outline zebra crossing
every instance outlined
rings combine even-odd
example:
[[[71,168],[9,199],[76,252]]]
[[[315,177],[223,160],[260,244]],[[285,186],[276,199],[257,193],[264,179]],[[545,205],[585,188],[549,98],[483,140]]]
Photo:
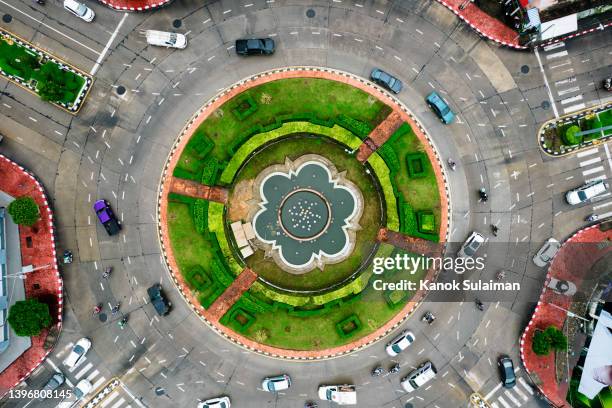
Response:
[[[517,377],[517,383],[514,387],[509,389],[503,388],[501,383],[494,388],[484,397],[488,401],[492,408],[513,408],[520,407],[528,403],[530,399],[534,394],[532,387],[525,381],[523,377]]]
[[[605,144],[578,152],[575,157],[578,162],[578,168],[582,175],[585,182],[610,179],[612,175],[612,150],[609,142]],[[594,198],[589,202],[592,207],[592,213],[597,215],[599,219],[604,219],[612,216],[612,191],[607,192]]]
[[[581,92],[581,88],[574,73],[574,68],[568,52],[565,48],[565,42],[559,42],[552,45],[543,47],[549,70],[555,73],[559,73],[562,75],[567,75],[567,78],[554,82],[553,98],[559,101],[562,110],[562,114],[568,114],[585,108],[586,104],[583,99],[583,95]]]

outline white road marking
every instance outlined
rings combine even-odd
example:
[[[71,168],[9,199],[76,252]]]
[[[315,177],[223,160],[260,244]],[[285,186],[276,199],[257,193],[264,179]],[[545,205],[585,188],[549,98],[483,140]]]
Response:
[[[547,60],[551,60],[551,59],[563,57],[568,55],[568,51],[566,50],[561,51],[556,53],[546,55]]]
[[[117,408],[121,406],[125,401],[125,399],[123,398],[119,398],[121,399],[117,401],[111,408]]]
[[[559,96],[563,96],[563,95],[575,92],[580,90],[580,88],[579,86],[575,86],[575,87],[568,88],[563,90],[559,90],[557,91]]]
[[[487,400],[493,395],[502,387],[502,383],[501,382],[497,384],[489,393],[485,395],[484,399]]]
[[[579,158],[594,154],[598,152],[598,148],[594,148],[587,150],[577,153],[577,157]]]
[[[114,400],[118,397],[119,397],[119,393],[117,391],[113,391],[108,396],[100,405],[103,408],[107,406]]]
[[[506,408],[512,408],[505,400],[501,395],[498,399],[499,402]]]
[[[528,401],[528,397],[521,391],[519,387],[514,387],[513,390],[514,391],[523,399],[523,401],[527,402]]]
[[[561,104],[564,105],[582,100],[583,98],[583,96],[582,95],[578,95],[573,97],[567,98],[561,101]]]
[[[521,377],[519,377],[518,380],[521,385],[532,395],[534,394],[534,392],[531,386],[528,385],[525,380]]]
[[[604,174],[591,178],[586,179],[584,180],[588,183],[595,181],[603,180],[607,179],[606,175]],[[600,198],[602,197],[601,195]]]
[[[583,175],[586,176],[603,171],[604,169],[604,167],[603,166],[599,166],[594,168],[593,168],[583,171]]]
[[[548,45],[544,47],[543,48],[545,52],[548,52],[555,49],[566,46],[565,45],[565,43],[561,41],[559,42],[554,44]]]
[[[601,162],[601,158],[600,157],[596,157],[596,158],[586,160],[579,163],[579,166],[582,167],[586,167],[596,163]]]
[[[79,379],[88,371],[93,367],[93,363],[89,362],[88,364],[77,373],[76,372],[75,377],[77,380]]]
[[[568,113],[572,112],[585,108],[586,105],[584,103],[580,103],[580,104],[573,105],[564,109],[564,113]]]
[[[509,390],[507,390],[503,393],[517,406],[520,407],[522,404],[513,396]]]
[[[538,48],[537,49],[536,47],[534,52],[538,61],[541,73],[542,73],[547,90],[549,98],[549,100],[553,109],[553,112],[556,118],[559,118],[559,114],[555,104],[554,101],[547,77],[541,62],[541,57],[540,59]]]

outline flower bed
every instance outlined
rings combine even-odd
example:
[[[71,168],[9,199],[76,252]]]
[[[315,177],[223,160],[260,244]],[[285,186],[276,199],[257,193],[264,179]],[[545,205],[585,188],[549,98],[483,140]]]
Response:
[[[93,82],[92,77],[73,67],[16,36],[4,30],[0,30],[0,75],[29,91],[36,94],[41,98],[63,109],[72,114],[76,114],[83,104]]]

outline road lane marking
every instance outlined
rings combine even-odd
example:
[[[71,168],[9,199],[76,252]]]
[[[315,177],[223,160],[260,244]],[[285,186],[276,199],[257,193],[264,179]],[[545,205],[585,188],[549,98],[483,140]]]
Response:
[[[582,175],[586,176],[603,171],[604,169],[604,167],[603,166],[599,166],[594,168],[593,168],[583,171]]]
[[[91,381],[100,373],[97,369],[95,370],[87,376],[87,380],[90,381]]]
[[[548,52],[555,49],[560,48],[565,46],[565,43],[561,41],[560,42],[550,45],[543,47],[544,51],[547,52]]]
[[[112,394],[107,395],[109,396],[101,402],[100,406],[103,408],[109,405],[115,398],[119,397],[119,393],[116,391],[114,391],[110,393]]]
[[[77,380],[79,379],[88,371],[93,367],[93,363],[89,362],[88,364],[77,373],[76,372],[75,377]]]
[[[526,402],[528,401],[528,397],[521,391],[519,387],[514,387],[513,390],[522,398],[524,402]]]
[[[563,90],[558,90],[557,92],[559,96],[563,96],[563,95],[575,92],[580,90],[580,88],[579,86],[575,86],[575,87],[568,88]]]
[[[580,104],[573,105],[564,109],[564,113],[567,113],[565,114],[572,112],[585,108],[586,105],[583,103],[578,103]]]
[[[512,408],[505,400],[501,395],[499,398],[498,396],[498,401],[506,408]]]
[[[509,390],[507,390],[503,393],[518,407],[520,407],[522,404],[511,394]]]
[[[539,65],[539,67],[544,79],[545,85],[547,89],[549,100],[553,109],[553,112],[556,118],[559,118],[559,114],[556,107],[548,81],[546,74],[542,65],[541,59],[539,53],[537,46],[534,51],[535,54]]]
[[[587,150],[577,153],[577,157],[579,158],[594,154],[598,152],[598,148],[594,148]]]
[[[551,60],[551,59],[563,57],[568,55],[568,51],[566,50],[565,50],[551,54],[546,55],[547,60]]]
[[[582,95],[578,95],[576,96],[564,99],[561,101],[561,105],[565,105],[570,103],[577,102],[583,99],[583,97]]]
[[[601,162],[601,158],[600,157],[596,157],[596,158],[586,160],[579,163],[579,166],[582,167],[586,167],[596,163]]]
[[[112,43],[115,39],[117,35],[119,30],[123,24],[129,13],[126,12],[116,27],[101,53],[99,55],[94,66],[92,68],[90,72],[91,75],[94,75],[100,67],[101,63],[108,51]]]
[[[531,386],[528,385],[525,380],[521,377],[520,376],[518,380],[521,385],[532,395],[534,394],[534,392]]]
[[[0,0],[0,3],[4,4],[16,11],[35,21],[39,24],[47,28],[68,39],[72,41],[86,49],[98,55],[100,52],[82,43],[66,34],[43,22],[10,4],[2,0]]]

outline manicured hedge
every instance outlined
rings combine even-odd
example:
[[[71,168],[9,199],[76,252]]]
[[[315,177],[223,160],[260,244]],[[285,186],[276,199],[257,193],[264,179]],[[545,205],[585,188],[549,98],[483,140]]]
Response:
[[[341,126],[345,128],[362,139],[365,139],[371,133],[372,129],[369,124],[350,117],[343,114],[341,114],[336,117],[336,123]]]
[[[196,130],[187,145],[187,148],[193,151],[198,157],[203,158],[214,148],[215,143],[204,133],[202,131]]]
[[[190,205],[194,203],[196,199],[196,198],[179,194],[171,192],[168,195],[168,200],[171,202],[181,203]]]
[[[381,157],[376,153],[374,153],[367,159],[381,185],[386,205],[387,228],[396,232],[400,227],[398,214],[396,197],[398,194],[392,181],[389,169]]]
[[[194,224],[196,231],[201,234],[204,234],[208,232],[208,212],[209,202],[205,200],[201,199],[196,199],[193,203],[191,207]]]
[[[342,338],[347,338],[353,335],[362,328],[362,324],[360,320],[357,315],[353,314],[339,322],[335,325],[338,335]],[[349,329],[352,325],[354,327]]]
[[[183,276],[187,282],[190,288],[194,289],[200,292],[208,288],[212,284],[212,280],[205,271],[203,267],[199,265],[195,265],[187,269]]]
[[[417,212],[418,230],[422,233],[430,234],[435,233],[436,229],[435,224],[435,218],[433,213],[429,211],[423,212]]]
[[[400,232],[410,236],[424,239],[435,242],[439,242],[439,235],[435,233],[424,233],[419,231],[417,217],[412,207],[407,203],[400,199]]]
[[[406,159],[409,176],[412,178],[417,178],[426,177],[428,170],[428,165],[429,161],[427,155],[422,152],[406,154]]]
[[[229,319],[234,323],[234,325],[238,326],[238,332],[244,332],[255,322],[256,318],[244,310],[240,308],[236,308],[231,311]],[[246,321],[239,321],[240,318]]]
[[[215,185],[216,181],[217,181],[220,167],[219,163],[215,157],[209,156],[204,161],[202,168],[201,183],[207,185],[211,186]]]
[[[562,139],[565,144],[571,146],[580,144],[583,140],[582,136],[577,135],[581,130],[578,125],[570,125],[572,126],[565,127],[562,131]]]
[[[385,144],[379,148],[377,152],[382,158],[388,167],[391,173],[392,174],[400,171],[400,163],[396,153],[392,146],[388,144]]]
[[[244,97],[239,99],[234,108],[232,112],[240,122],[244,120],[258,110],[258,105],[251,96],[247,94]]]
[[[392,145],[398,139],[410,133],[414,133],[411,127],[408,123],[404,122],[400,126],[392,135],[387,141],[385,144],[388,145]]]
[[[199,182],[199,176],[185,169],[176,166],[173,172],[173,177],[177,178],[190,180]]]

